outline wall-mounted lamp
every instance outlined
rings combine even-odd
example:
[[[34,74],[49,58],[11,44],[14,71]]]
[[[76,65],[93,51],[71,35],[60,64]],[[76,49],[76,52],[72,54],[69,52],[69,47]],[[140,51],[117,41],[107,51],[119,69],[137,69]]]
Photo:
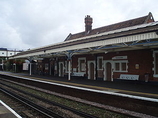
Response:
[[[109,51],[105,51],[105,54],[109,53],[107,52]]]

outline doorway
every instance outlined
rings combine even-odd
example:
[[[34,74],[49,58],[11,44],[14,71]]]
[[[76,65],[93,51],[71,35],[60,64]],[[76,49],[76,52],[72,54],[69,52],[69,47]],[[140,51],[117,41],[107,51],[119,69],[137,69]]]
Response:
[[[88,61],[88,79],[95,80],[96,76],[95,78],[95,72],[96,74],[95,69],[95,61]]]
[[[106,61],[104,64],[104,80],[107,81],[113,81],[113,79],[112,74],[113,76],[112,67],[112,61]]]
[[[64,77],[64,63],[63,62],[59,62],[59,77]]]

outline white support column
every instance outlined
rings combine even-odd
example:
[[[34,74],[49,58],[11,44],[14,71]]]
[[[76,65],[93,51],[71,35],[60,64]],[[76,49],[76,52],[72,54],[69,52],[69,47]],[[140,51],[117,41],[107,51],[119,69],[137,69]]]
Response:
[[[30,75],[32,74],[31,70],[32,72],[32,67],[30,62]]]
[[[71,69],[71,63],[69,59],[68,62],[68,79],[70,82],[71,78],[71,72],[70,67]]]
[[[70,51],[69,51],[65,54],[67,55],[68,65],[68,79],[70,82],[71,78],[71,63],[72,57],[74,52]]]
[[[111,78],[112,83],[113,81],[113,76],[114,70],[112,65],[112,69]]]

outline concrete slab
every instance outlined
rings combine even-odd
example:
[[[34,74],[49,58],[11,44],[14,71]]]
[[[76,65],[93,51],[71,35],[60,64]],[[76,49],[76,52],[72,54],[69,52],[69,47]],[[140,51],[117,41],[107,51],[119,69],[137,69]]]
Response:
[[[3,102],[0,100],[0,118],[23,118],[21,116],[16,113],[16,112]]]

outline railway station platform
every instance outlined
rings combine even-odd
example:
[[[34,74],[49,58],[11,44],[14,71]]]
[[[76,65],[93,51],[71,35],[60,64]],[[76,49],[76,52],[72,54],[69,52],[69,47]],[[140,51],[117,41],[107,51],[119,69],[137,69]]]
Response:
[[[0,118],[23,118],[20,116],[13,110],[3,102],[0,100]]]
[[[70,82],[67,77],[56,77],[50,76],[34,75],[30,75],[27,73],[15,73],[0,71],[0,74],[6,74],[12,76],[17,76],[34,79],[45,81],[53,82],[54,83],[58,83],[62,84],[75,86],[87,88],[103,91],[118,93],[120,93],[139,96],[145,97],[154,98],[158,99],[158,83],[149,82],[133,81],[121,81],[115,80],[111,82],[107,81],[95,80],[91,80],[80,78],[71,78]]]

